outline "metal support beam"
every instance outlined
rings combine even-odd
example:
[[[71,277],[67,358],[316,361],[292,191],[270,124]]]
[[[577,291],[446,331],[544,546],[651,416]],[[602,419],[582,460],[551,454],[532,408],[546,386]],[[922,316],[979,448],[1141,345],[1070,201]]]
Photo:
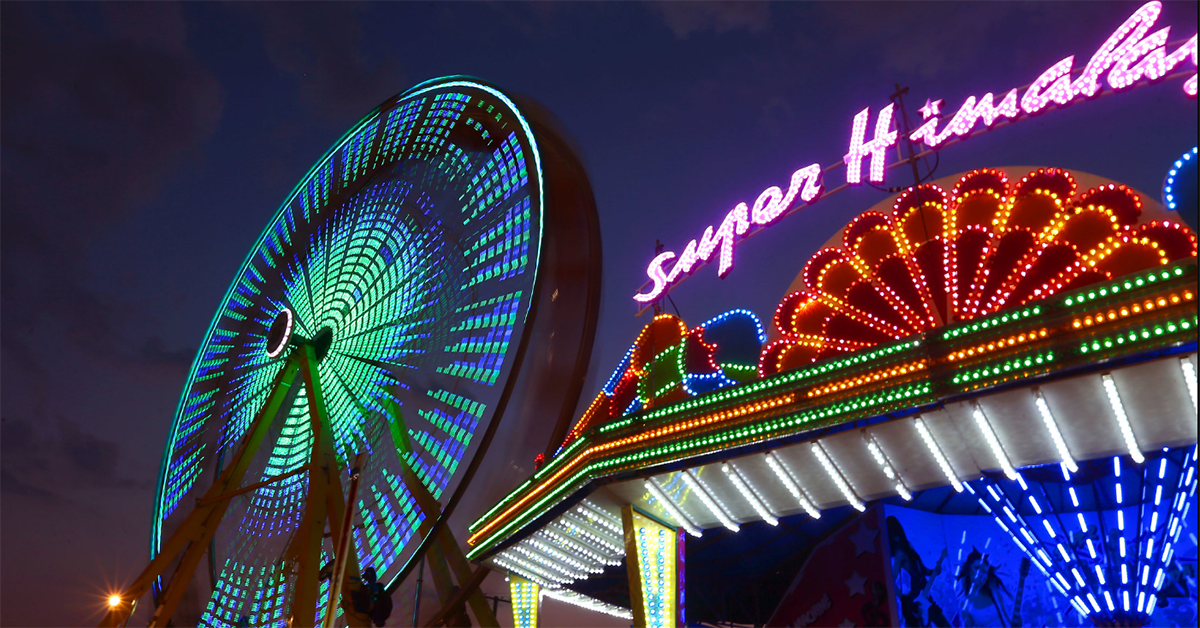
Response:
[[[120,593],[121,603],[107,613],[99,625],[103,627],[116,627],[126,623],[136,601],[141,598],[179,555],[185,553],[173,577],[163,591],[149,626],[164,626],[169,621],[228,507],[229,500],[218,498],[240,486],[251,461],[285,402],[300,369],[300,357],[294,353],[273,382],[268,398],[248,428],[247,433],[232,462],[221,474],[201,501],[206,503],[195,508],[161,547],[157,554],[133,582]]]
[[[436,616],[441,616],[447,613],[452,602],[450,592],[456,582],[482,628],[494,628],[500,626],[494,612],[478,588],[478,583],[468,586],[475,576],[460,547],[450,530],[444,527],[426,553],[426,557],[438,596],[443,607]],[[393,401],[387,400],[387,411],[390,416],[389,427],[399,459],[402,479],[412,494],[418,506],[427,515],[418,529],[418,534],[422,537],[430,532],[432,525],[441,512],[441,505],[434,498],[418,475],[405,458],[405,454],[413,453],[408,431],[399,406]]]
[[[210,497],[207,496],[197,501],[197,506],[204,506],[221,501],[230,499],[234,497],[280,481],[299,474],[308,470],[308,465],[305,464],[294,470],[280,475],[274,476],[263,481],[248,485],[233,491],[216,496]]]
[[[336,559],[340,559],[339,575],[333,583],[333,600],[346,582],[356,582],[359,576],[357,557],[347,523],[352,518],[353,494],[348,508],[343,493],[330,424],[323,398],[315,354],[311,346],[305,345],[293,352],[273,383],[267,400],[250,425],[233,461],[218,478],[135,581],[120,594],[121,603],[107,613],[99,626],[112,627],[126,624],[135,603],[182,552],[175,574],[163,590],[149,626],[166,627],[227,511],[231,498],[305,472],[310,476],[303,518],[285,556],[295,561],[298,576],[290,624],[296,627],[315,625],[321,553],[326,523],[332,519],[331,532]],[[242,487],[247,471],[275,419],[294,396],[293,386],[298,378],[302,379],[309,404],[313,446],[310,461],[299,469]],[[350,626],[368,626],[370,620],[355,613],[349,595],[340,600]]]

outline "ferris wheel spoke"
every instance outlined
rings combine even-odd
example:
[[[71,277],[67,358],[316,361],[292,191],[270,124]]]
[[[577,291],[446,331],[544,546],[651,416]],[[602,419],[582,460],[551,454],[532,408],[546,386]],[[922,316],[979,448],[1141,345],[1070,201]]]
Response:
[[[421,304],[420,297],[427,291],[414,289],[414,285],[421,285],[428,278],[431,282],[435,277],[428,277],[432,272],[418,268],[407,281],[399,281],[385,292],[372,299],[361,308],[358,308],[357,314],[349,320],[355,322],[385,305],[392,305],[395,300],[401,300],[405,303],[414,303]],[[366,293],[364,290],[364,302]]]

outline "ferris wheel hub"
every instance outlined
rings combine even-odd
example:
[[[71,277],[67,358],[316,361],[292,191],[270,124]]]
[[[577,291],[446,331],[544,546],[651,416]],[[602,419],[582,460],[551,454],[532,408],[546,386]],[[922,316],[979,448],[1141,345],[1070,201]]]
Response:
[[[293,316],[291,310],[287,308],[283,308],[276,316],[268,330],[266,347],[268,356],[273,358],[280,355],[291,339],[293,330]]]
[[[315,334],[313,338],[307,342],[313,347],[315,356],[319,363],[324,358],[330,349],[333,339],[333,334],[332,329],[328,327],[324,327]]]

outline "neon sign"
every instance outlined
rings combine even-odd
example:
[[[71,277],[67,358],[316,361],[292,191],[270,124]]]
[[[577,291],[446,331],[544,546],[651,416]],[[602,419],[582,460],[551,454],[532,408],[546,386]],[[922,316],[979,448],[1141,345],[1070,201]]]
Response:
[[[969,96],[939,132],[941,100],[928,100],[920,110],[924,123],[910,133],[910,140],[933,149],[953,138],[965,139],[982,124],[987,129],[1003,119],[1013,122],[1038,114],[1054,104],[1059,108],[1101,95],[1101,76],[1113,93],[1164,79],[1190,58],[1194,68],[1197,64],[1197,35],[1168,52],[1169,26],[1150,32],[1162,11],[1162,3],[1156,0],[1141,6],[1103,43],[1073,81],[1074,54],[1054,64],[1027,87],[1011,89],[998,101],[991,91],[979,97]],[[716,257],[718,261],[718,276],[724,277],[732,270],[734,246],[753,229],[769,227],[791,211],[815,202],[822,195],[822,167],[816,162],[792,173],[787,193],[772,185],[761,193],[751,207],[743,201],[730,210],[718,227],[708,226],[699,240],[690,240],[680,255],[670,250],[657,255],[648,266],[649,291],[634,294],[633,299],[643,305],[659,299],[670,287]],[[893,128],[893,103],[880,110],[871,140],[865,139],[870,120],[871,108],[864,108],[853,119],[849,148],[842,161],[846,168],[846,184],[861,185],[863,162],[868,161],[867,181],[884,183],[887,150],[900,141],[899,131]],[[1197,96],[1197,77],[1194,72],[1182,85],[1187,97]]]

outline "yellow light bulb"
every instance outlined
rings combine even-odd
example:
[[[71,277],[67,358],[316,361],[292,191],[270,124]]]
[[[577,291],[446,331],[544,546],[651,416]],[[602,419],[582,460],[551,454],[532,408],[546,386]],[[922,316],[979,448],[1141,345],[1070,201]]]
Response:
[[[118,595],[114,594],[109,596],[107,601],[110,608],[116,608],[120,606],[122,602],[122,598]]]

